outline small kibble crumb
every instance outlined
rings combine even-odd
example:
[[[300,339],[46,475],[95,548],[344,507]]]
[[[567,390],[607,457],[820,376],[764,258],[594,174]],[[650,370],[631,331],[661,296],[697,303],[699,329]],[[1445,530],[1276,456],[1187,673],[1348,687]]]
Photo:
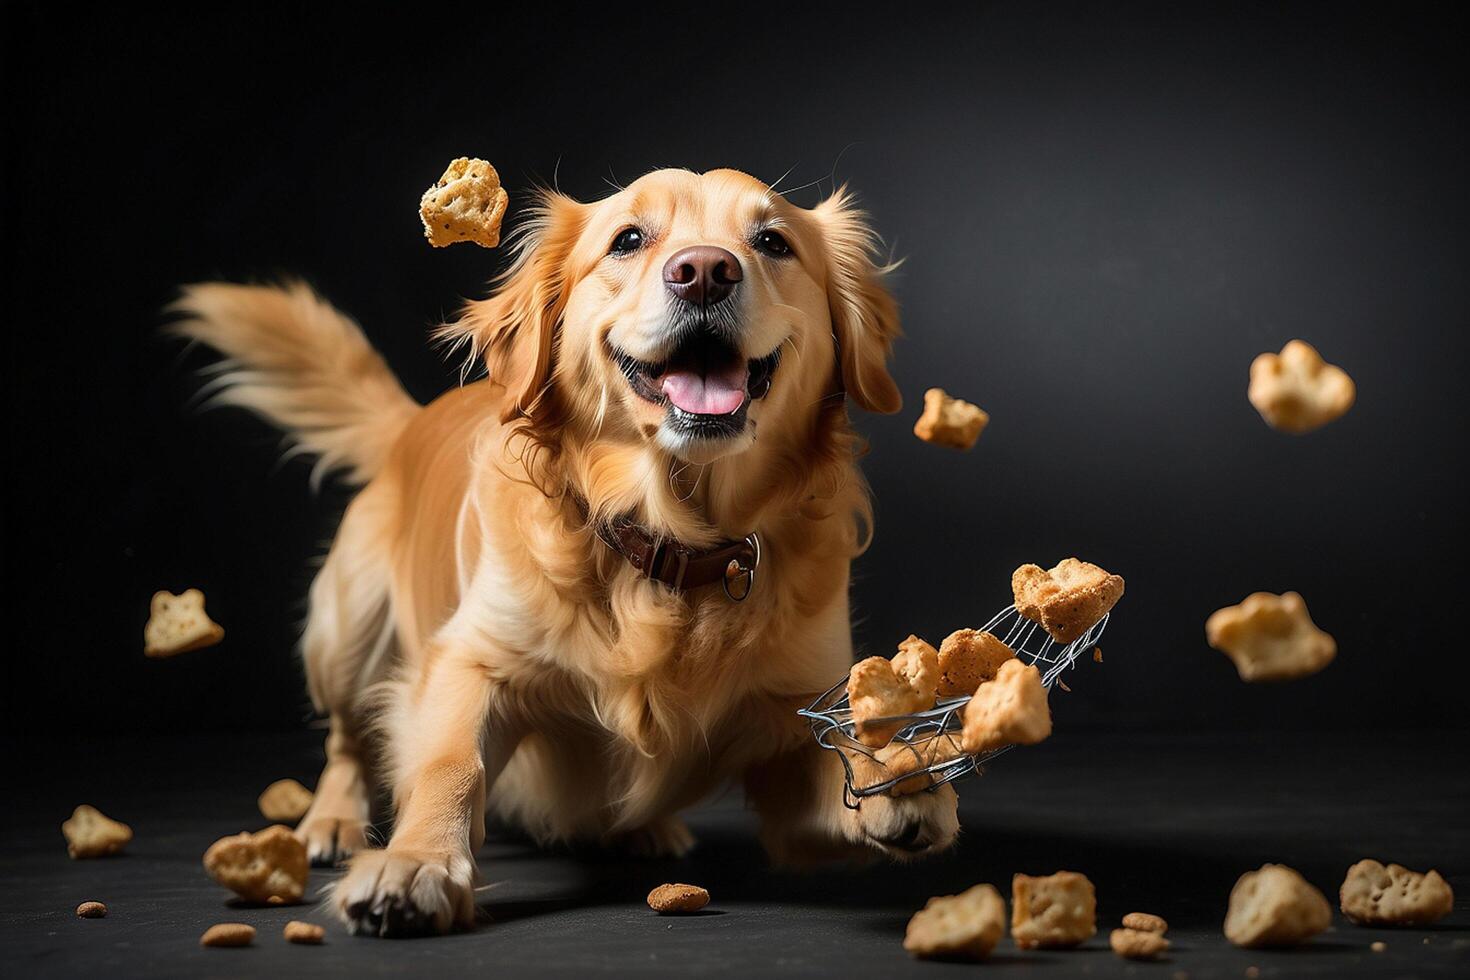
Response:
[[[1169,941],[1157,932],[1125,928],[1113,930],[1110,935],[1110,945],[1115,954],[1125,959],[1146,961],[1155,959],[1169,948]]]
[[[695,912],[705,907],[710,899],[709,891],[693,884],[668,883],[651,890],[647,898],[647,903],[650,908],[661,914],[678,914]]]
[[[256,931],[251,925],[239,923],[222,923],[211,926],[202,936],[200,942],[203,947],[242,947],[250,945],[253,941]]]
[[[1067,693],[1071,693],[1072,689],[1062,680],[1058,677],[1057,683],[1062,690]]]
[[[287,923],[283,931],[284,939],[289,943],[316,945],[323,944],[325,931],[322,926],[296,920]]]
[[[104,903],[93,901],[88,901],[80,904],[76,909],[76,916],[83,918],[102,918],[106,916],[108,911]]]
[[[1168,924],[1163,918],[1149,913],[1139,912],[1131,912],[1122,918],[1122,926],[1127,929],[1164,934],[1168,929]]]
[[[1103,655],[1100,647],[1094,649],[1093,654],[1093,658],[1096,663],[1103,663]]]
[[[1385,951],[1387,947],[1385,942],[1381,941],[1376,941],[1370,944],[1370,949],[1376,953],[1381,953]]]

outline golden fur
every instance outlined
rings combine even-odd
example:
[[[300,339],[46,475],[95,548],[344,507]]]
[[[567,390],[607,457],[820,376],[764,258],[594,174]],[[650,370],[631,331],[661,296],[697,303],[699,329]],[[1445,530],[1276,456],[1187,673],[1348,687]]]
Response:
[[[225,352],[235,365],[223,378],[223,396],[293,429],[302,447],[364,482],[313,585],[304,652],[313,700],[332,717],[327,760],[314,805],[297,830],[318,862],[357,852],[333,902],[352,931],[377,934],[444,930],[473,921],[474,852],[482,840],[485,808],[543,840],[591,839],[680,854],[693,843],[676,813],[725,782],[742,779],[776,859],[813,860],[857,846],[903,857],[948,846],[957,830],[952,790],[842,805],[840,759],[814,745],[793,711],[845,673],[852,661],[848,603],[849,561],[863,549],[871,512],[843,396],[868,410],[895,412],[900,396],[885,367],[899,323],[867,223],[844,192],[803,210],[744,173],[655,171],[610,198],[589,204],[545,192],[496,291],[441,331],[485,365],[489,379],[461,387],[420,408],[407,397],[355,326],[300,285],[276,288],[207,284],[185,290],[178,329]],[[745,433],[709,444],[672,437],[660,421],[663,409],[634,395],[608,349],[640,351],[660,343],[666,300],[660,269],[674,250],[693,243],[716,244],[738,255],[746,274],[735,299],[743,348],[783,351],[768,397],[751,404]],[[758,532],[765,554],[749,601],[732,603],[717,585],[679,594],[646,580],[595,536],[592,523],[622,515],[694,547]],[[382,733],[397,829],[385,850],[365,850],[370,778],[361,744],[371,724]],[[795,255],[777,261],[752,250],[752,229],[779,228]],[[649,245],[631,257],[608,256],[609,242],[633,221],[648,231]]]

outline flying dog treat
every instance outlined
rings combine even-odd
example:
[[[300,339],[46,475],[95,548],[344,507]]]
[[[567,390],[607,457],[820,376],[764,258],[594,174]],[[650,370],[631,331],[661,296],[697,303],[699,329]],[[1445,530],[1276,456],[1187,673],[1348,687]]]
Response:
[[[1056,642],[1066,644],[1078,639],[1112,609],[1124,593],[1124,579],[1088,562],[1068,557],[1049,570],[1030,564],[1022,565],[1013,572],[1012,585],[1016,609],[1024,617],[1040,624]]]
[[[280,904],[297,904],[303,895],[309,871],[306,847],[286,826],[274,825],[254,834],[247,832],[217,840],[206,852],[203,859],[204,868],[216,881],[249,902]]]
[[[283,936],[287,942],[298,944],[319,945],[323,943],[325,931],[322,926],[295,920],[287,923],[283,930]]]
[[[295,779],[282,779],[270,784],[258,799],[259,810],[269,821],[286,823],[296,823],[307,812],[314,798],[314,794]]]
[[[908,924],[903,946],[910,954],[918,958],[948,958],[982,960],[988,956],[1005,932],[1005,904],[997,889],[989,884],[979,884],[958,895],[931,897],[923,909],[916,913]]]
[[[205,597],[199,589],[190,589],[177,596],[165,591],[156,592],[150,603],[150,617],[144,629],[145,655],[154,658],[164,658],[214,645],[224,638],[224,629],[210,619],[204,608]]]
[[[1125,959],[1145,961],[1154,960],[1169,948],[1171,942],[1158,932],[1125,928],[1112,930],[1109,941],[1112,949],[1117,955]]]
[[[134,837],[131,828],[127,825],[109,818],[90,805],[77,806],[71,817],[60,826],[68,844],[68,853],[74,859],[96,858],[118,853]]]
[[[1326,363],[1315,348],[1301,340],[1291,340],[1279,354],[1262,353],[1251,364],[1248,398],[1268,424],[1281,431],[1300,434],[1313,430],[1345,414],[1355,401],[1355,384],[1341,368]]]
[[[938,652],[938,666],[940,673],[938,696],[945,697],[973,694],[982,683],[993,679],[1002,664],[1015,656],[1014,651],[991,633],[969,629],[961,629],[952,633],[943,640]]]
[[[200,944],[206,947],[242,947],[251,945],[256,933],[255,928],[247,924],[235,923],[221,923],[209,927],[201,937]]]
[[[1223,608],[1210,615],[1206,624],[1207,643],[1231,657],[1242,681],[1279,681],[1303,677],[1318,672],[1333,660],[1338,650],[1333,637],[1315,626],[1300,595],[1292,591],[1278,595],[1258,591],[1237,605]]]
[[[1360,925],[1390,926],[1403,925],[1427,925],[1452,912],[1454,896],[1450,885],[1434,869],[1423,875],[1396,864],[1384,865],[1373,859],[1364,859],[1350,867],[1340,889],[1340,909],[1349,920]]]
[[[1157,933],[1161,935],[1167,932],[1168,924],[1162,917],[1148,913],[1134,912],[1123,916],[1122,925],[1124,929],[1137,931]]]
[[[1096,899],[1093,885],[1083,874],[1067,871],[1060,871],[1052,875],[1035,877],[1019,874],[1013,877],[1011,934],[1016,946],[1023,949],[1072,947],[1080,944],[1095,934]]]
[[[1265,864],[1259,870],[1242,874],[1231,892],[1223,933],[1234,944],[1243,948],[1285,947],[1298,945],[1327,928],[1331,922],[1331,909],[1324,895],[1293,869],[1283,865]]]
[[[891,742],[876,752],[876,759],[885,768],[878,781],[895,778],[910,773],[919,773],[896,784],[889,791],[890,795],[898,796],[916,793],[934,784],[934,774],[920,771],[941,762],[959,758],[965,754],[959,739],[953,734],[945,733],[936,735],[911,745],[900,742]]]
[[[856,737],[864,744],[874,748],[884,746],[903,726],[903,722],[880,722],[876,720],[917,712],[933,706],[939,680],[938,655],[932,646],[912,635],[899,645],[899,651],[890,661],[880,657],[870,657],[854,665],[851,670],[847,687]]]
[[[93,901],[88,901],[80,904],[75,911],[76,916],[82,918],[104,918],[107,914],[107,908],[104,903]]]
[[[426,237],[434,247],[443,247],[462,241],[470,241],[491,249],[499,243],[500,225],[508,204],[508,195],[502,187],[496,169],[486,161],[470,158],[458,158],[452,162],[439,180],[424,193],[420,206],[420,215],[424,225]]]
[[[964,709],[962,743],[967,754],[978,754],[1009,745],[1029,745],[1041,742],[1051,734],[1052,726],[1046,690],[1042,684],[1039,669],[1011,658],[1002,664],[994,680],[981,685]]]
[[[965,401],[950,397],[941,387],[926,390],[923,413],[914,426],[914,434],[923,441],[964,450],[971,448],[989,421],[989,415],[977,406]]]
[[[659,886],[651,891],[646,899],[649,907],[660,914],[676,914],[696,912],[705,907],[711,898],[707,889],[694,885],[671,883]]]

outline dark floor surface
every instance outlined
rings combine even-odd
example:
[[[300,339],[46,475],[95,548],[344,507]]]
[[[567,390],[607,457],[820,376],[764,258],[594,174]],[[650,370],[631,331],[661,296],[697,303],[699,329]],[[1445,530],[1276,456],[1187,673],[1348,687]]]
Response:
[[[798,874],[769,870],[754,837],[752,820],[733,795],[688,814],[701,846],[685,861],[646,861],[598,853],[542,852],[494,828],[479,858],[491,886],[479,898],[486,920],[475,932],[436,939],[397,941],[349,938],[320,907],[236,909],[200,869],[199,856],[217,836],[263,825],[253,799],[270,780],[289,775],[311,784],[321,734],[78,741],[7,740],[7,757],[17,763],[0,837],[0,930],[5,976],[190,977],[387,975],[477,976],[654,976],[733,975],[948,976],[983,971],[985,975],[1238,978],[1257,965],[1260,977],[1470,976],[1470,739],[1458,732],[1442,735],[1068,736],[999,759],[986,776],[960,784],[964,832],[956,851],[920,864]],[[1227,896],[1238,874],[1272,860],[1296,866],[1334,901],[1345,868],[1363,856],[1442,870],[1457,890],[1456,912],[1432,928],[1396,931],[1354,927],[1342,920],[1304,949],[1289,952],[1237,951],[1219,933]],[[905,922],[927,898],[989,880],[1007,894],[1013,872],[1048,873],[1063,867],[1087,873],[1099,894],[1099,935],[1078,951],[1027,953],[1004,941],[984,967],[914,962],[900,948]],[[136,837],[123,857],[69,861],[57,826],[82,801],[132,825]],[[1107,951],[1106,933],[1125,912],[1154,911],[1170,920],[1173,950],[1161,964],[1128,964]],[[642,903],[650,887],[670,880],[705,884],[714,898],[705,915],[660,919]],[[248,921],[260,930],[253,949],[201,949],[197,937],[215,921]],[[279,930],[292,917],[326,924],[326,946],[287,946]],[[79,920],[73,907],[92,898],[109,904],[107,919]],[[314,870],[312,892],[336,875]]]

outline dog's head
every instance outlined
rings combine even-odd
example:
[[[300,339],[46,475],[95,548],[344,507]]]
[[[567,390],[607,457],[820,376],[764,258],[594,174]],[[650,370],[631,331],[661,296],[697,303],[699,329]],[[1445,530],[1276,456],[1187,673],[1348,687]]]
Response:
[[[874,262],[875,236],[843,190],[811,209],[796,207],[766,185],[742,172],[660,170],[597,203],[583,204],[558,193],[546,193],[527,226],[516,260],[493,297],[473,304],[449,332],[468,338],[486,358],[489,377],[507,388],[505,418],[556,413],[559,425],[594,425],[599,437],[642,440],[683,461],[708,462],[750,449],[758,434],[807,432],[823,401],[844,393],[863,409],[891,413],[900,407],[900,396],[886,366],[899,327],[896,306],[883,281],[889,268]]]

